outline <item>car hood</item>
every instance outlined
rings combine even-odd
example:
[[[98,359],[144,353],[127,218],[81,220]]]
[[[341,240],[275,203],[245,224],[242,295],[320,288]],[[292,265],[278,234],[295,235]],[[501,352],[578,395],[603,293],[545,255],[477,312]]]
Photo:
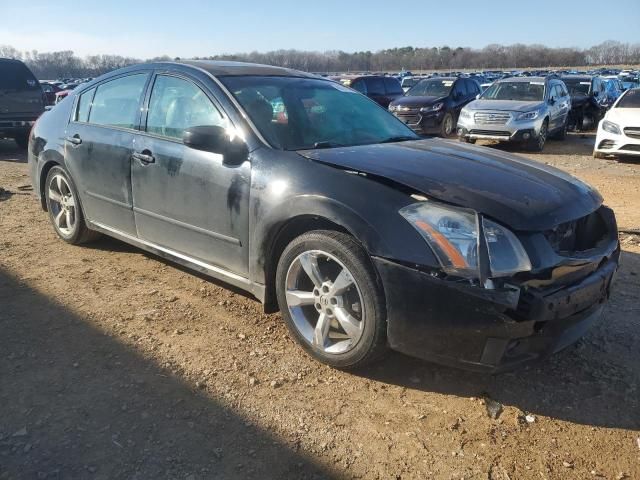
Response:
[[[599,193],[586,184],[559,170],[540,163],[485,147],[478,147],[448,140],[434,139],[413,141],[315,150],[298,151],[304,157],[336,167],[367,174],[403,185],[434,199],[470,208],[487,215],[516,230],[525,231],[536,231],[547,230],[561,223],[582,217],[597,209],[603,200]]]
[[[626,127],[640,127],[640,108],[613,108],[607,112],[606,116],[607,120],[617,123],[623,128]]]
[[[486,110],[505,111],[524,112],[534,110],[543,106],[545,102],[539,101],[527,101],[505,100],[497,100],[477,99],[468,104],[466,108],[472,110]]]
[[[447,97],[425,96],[405,96],[397,99],[392,102],[392,105],[396,106],[417,107],[421,107],[431,105],[440,101],[444,101]]]

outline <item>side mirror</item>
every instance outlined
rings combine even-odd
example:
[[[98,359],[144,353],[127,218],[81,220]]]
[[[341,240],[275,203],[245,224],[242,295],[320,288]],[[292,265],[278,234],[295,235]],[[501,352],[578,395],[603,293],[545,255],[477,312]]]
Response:
[[[594,97],[598,97],[599,96],[599,92],[597,91],[594,92]]]
[[[223,155],[225,163],[239,164],[245,161],[248,154],[248,149],[246,143],[241,139],[237,137],[231,138],[225,128],[218,126],[194,126],[186,129],[183,133],[183,144],[189,147],[195,149]]]
[[[475,97],[475,99],[480,99],[481,94],[477,94]]]
[[[548,99],[548,103],[551,105],[554,105],[556,103],[556,99],[553,97],[552,97]]]

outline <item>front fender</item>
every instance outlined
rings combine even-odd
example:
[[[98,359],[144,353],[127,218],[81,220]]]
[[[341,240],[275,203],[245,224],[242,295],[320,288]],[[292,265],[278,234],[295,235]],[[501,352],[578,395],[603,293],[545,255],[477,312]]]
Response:
[[[311,194],[301,194],[288,197],[270,208],[266,214],[257,219],[253,233],[254,242],[251,249],[249,258],[252,269],[252,277],[256,283],[266,283],[265,272],[271,254],[280,232],[289,222],[293,222],[302,217],[316,217],[340,226],[358,240],[371,255],[386,257],[391,255],[391,250],[375,227],[352,209],[346,205],[334,199],[319,195]]]

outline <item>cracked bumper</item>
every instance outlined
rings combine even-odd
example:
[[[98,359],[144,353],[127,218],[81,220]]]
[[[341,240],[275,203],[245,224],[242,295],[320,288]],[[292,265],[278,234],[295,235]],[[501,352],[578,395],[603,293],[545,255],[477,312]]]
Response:
[[[383,282],[387,302],[388,338],[391,348],[414,357],[461,368],[492,373],[508,370],[526,362],[543,359],[575,342],[602,316],[603,307],[608,297],[611,283],[618,266],[619,250],[593,273],[580,281],[547,295],[541,292],[533,296],[533,306],[525,318],[518,314],[519,291],[509,290],[489,290],[442,280],[420,271],[380,258],[373,259]]]

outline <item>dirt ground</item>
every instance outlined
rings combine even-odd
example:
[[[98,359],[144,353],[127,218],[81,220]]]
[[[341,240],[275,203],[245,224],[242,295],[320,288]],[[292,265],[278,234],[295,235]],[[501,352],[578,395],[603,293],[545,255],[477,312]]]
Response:
[[[623,262],[605,319],[580,342],[537,366],[494,377],[452,370],[396,354],[363,371],[347,373],[327,368],[308,358],[291,340],[278,314],[264,315],[257,301],[108,237],[86,247],[73,247],[59,240],[29,189],[25,155],[5,140],[0,147],[0,479],[181,479],[236,478],[491,479],[640,479],[640,306],[640,236],[622,234]],[[573,135],[565,142],[549,142],[543,154],[526,154],[535,160],[557,166],[596,186],[617,214],[621,229],[640,229],[640,162],[592,159],[593,137]],[[486,410],[500,403],[502,412],[494,420]]]

